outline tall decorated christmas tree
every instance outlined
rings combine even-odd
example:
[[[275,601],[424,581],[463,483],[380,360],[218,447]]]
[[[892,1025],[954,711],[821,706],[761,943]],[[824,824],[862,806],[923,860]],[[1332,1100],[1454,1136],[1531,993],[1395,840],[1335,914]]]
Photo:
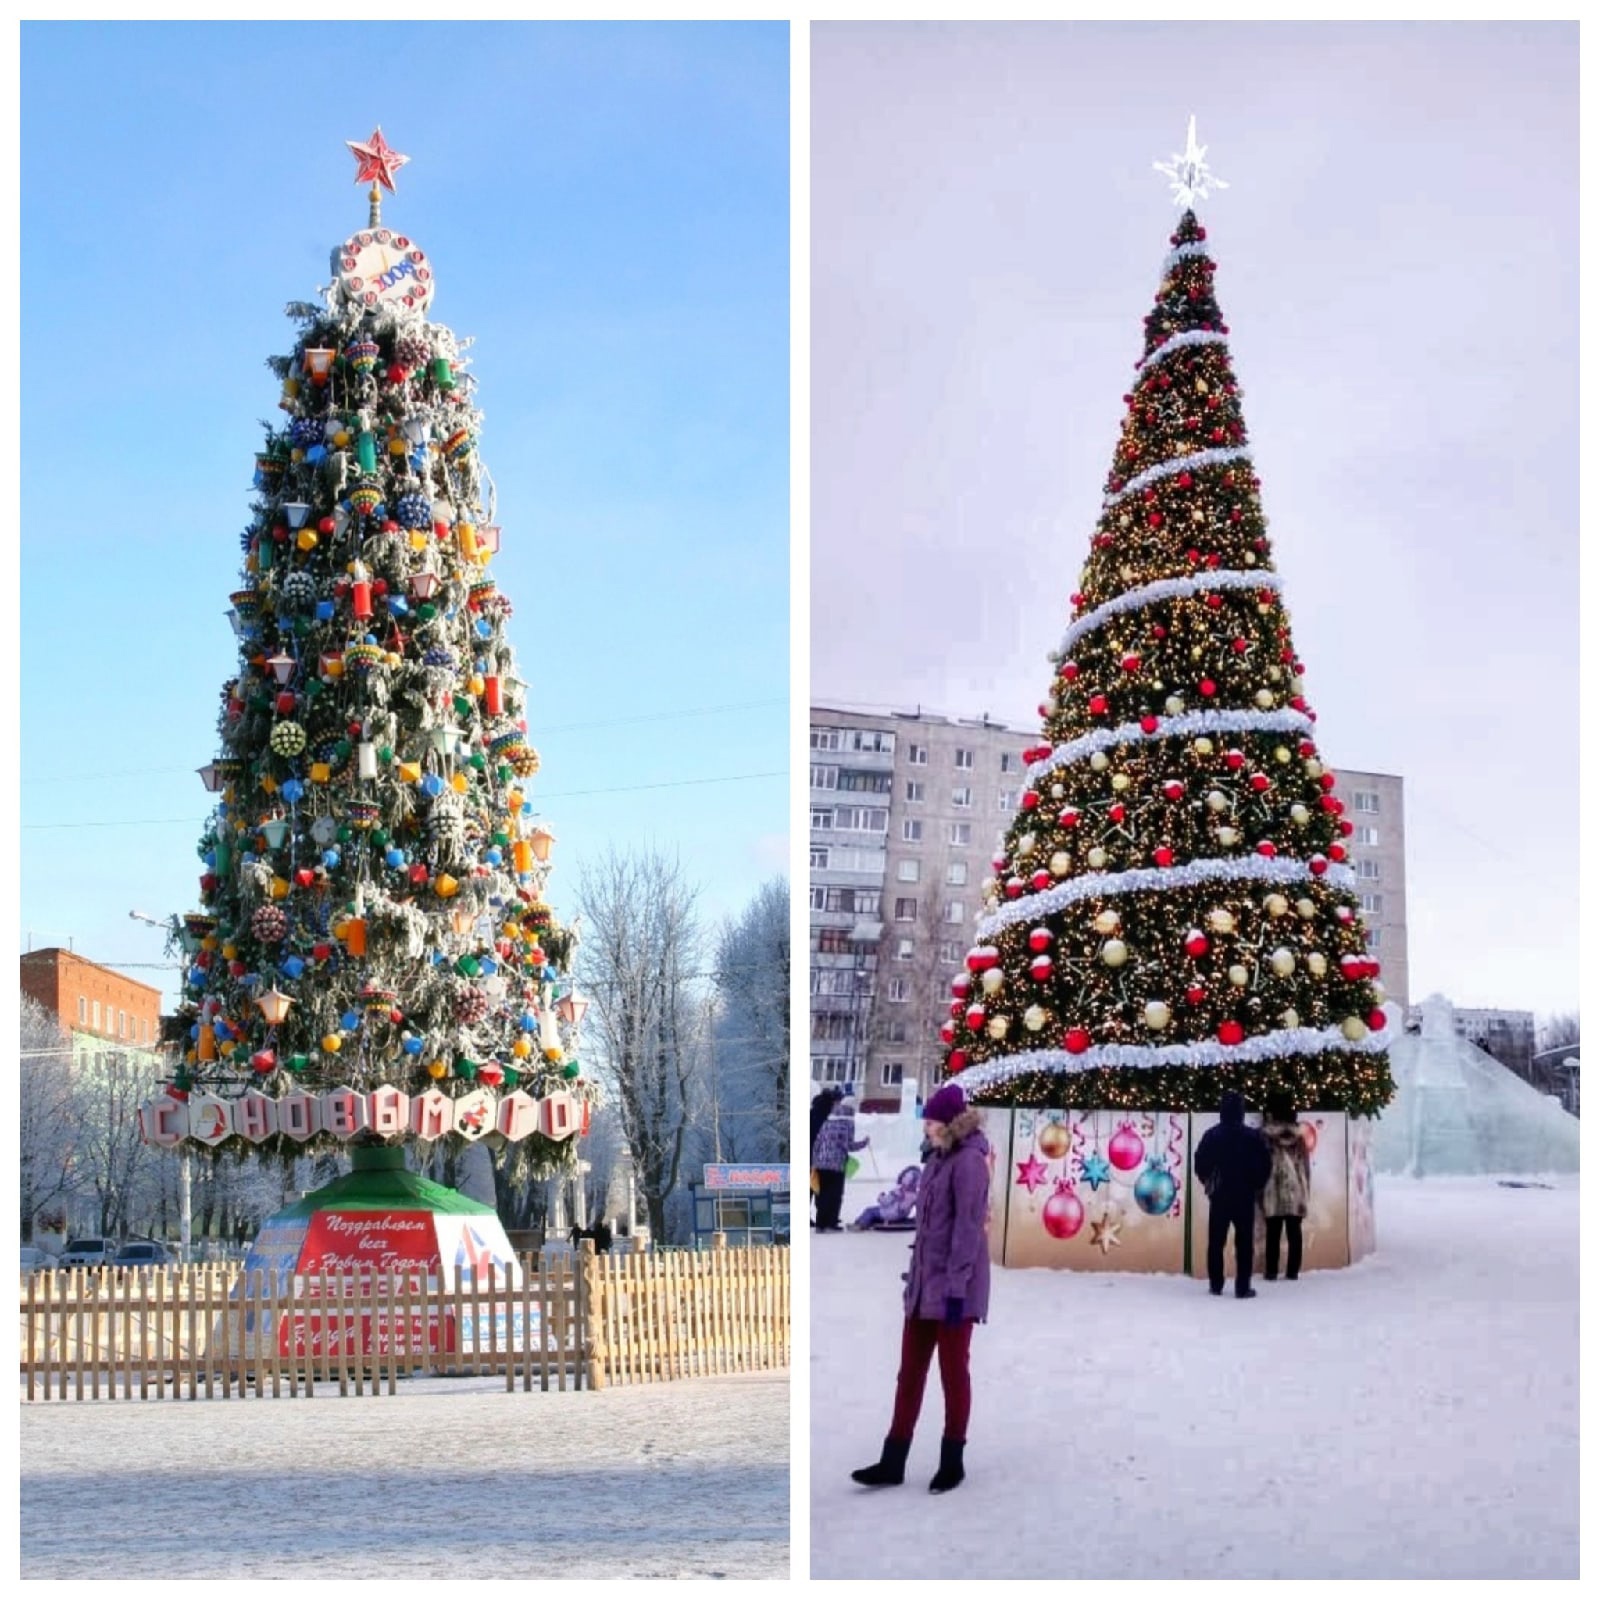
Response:
[[[1321,752],[1272,552],[1205,233],[1191,206],[1213,182],[1190,122],[1188,150],[1167,166],[1183,213],[1162,268],[1101,509],[1052,672],[1040,742],[1026,753],[1027,791],[997,853],[976,944],[954,984],[945,1063],[975,1098],[994,1105],[1204,1111],[1234,1088],[1256,1107],[1280,1090],[1300,1107],[1371,1116],[1392,1098],[1377,962],[1370,958],[1344,841],[1353,829]]]
[[[553,833],[535,817],[531,796],[540,760],[527,739],[528,694],[506,632],[513,609],[490,570],[500,537],[462,340],[427,316],[436,285],[428,258],[412,239],[381,224],[380,198],[404,160],[376,133],[355,151],[359,182],[371,181],[369,224],[333,251],[334,280],[321,303],[289,306],[298,331],[291,354],[274,359],[284,415],[255,456],[255,498],[243,539],[243,572],[230,609],[239,659],[220,696],[220,753],[200,774],[218,800],[199,845],[201,909],[183,918],[178,936],[188,957],[181,1010],[181,1063],[166,1093],[144,1109],[146,1134],[154,1143],[298,1153],[336,1145],[462,1147],[486,1138],[527,1177],[568,1168],[594,1092],[574,1052],[583,1006],[570,979],[573,940],[544,899]]]

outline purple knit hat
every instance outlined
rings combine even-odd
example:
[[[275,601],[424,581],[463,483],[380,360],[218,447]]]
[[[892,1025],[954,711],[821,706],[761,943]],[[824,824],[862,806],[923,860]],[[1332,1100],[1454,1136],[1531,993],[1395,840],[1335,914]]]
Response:
[[[961,1087],[954,1083],[947,1083],[930,1096],[925,1104],[923,1112],[924,1120],[948,1125],[966,1109],[965,1095]]]

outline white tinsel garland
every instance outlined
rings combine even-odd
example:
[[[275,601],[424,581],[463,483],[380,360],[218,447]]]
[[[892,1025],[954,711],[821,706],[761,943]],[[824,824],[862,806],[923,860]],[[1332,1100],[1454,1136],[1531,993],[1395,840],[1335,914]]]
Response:
[[[1126,483],[1123,488],[1105,499],[1103,509],[1108,510],[1153,483],[1186,470],[1193,470],[1240,461],[1248,461],[1251,456],[1250,448],[1242,447],[1210,448],[1170,459],[1145,470]]]
[[[1041,1049],[1025,1051],[970,1066],[951,1080],[972,1095],[1034,1070],[1066,1076],[1102,1068],[1125,1069],[1164,1067],[1218,1067],[1233,1064],[1256,1064],[1291,1056],[1334,1053],[1371,1054],[1386,1048],[1384,1035],[1371,1032],[1359,1041],[1348,1040],[1337,1027],[1321,1029],[1294,1028],[1253,1036],[1232,1047],[1209,1041],[1163,1046],[1102,1045],[1075,1054],[1062,1049]]]
[[[1056,747],[1049,756],[1025,766],[1025,776],[1034,784],[1054,769],[1070,765],[1096,752],[1121,744],[1147,740],[1189,737],[1228,732],[1309,732],[1314,725],[1308,714],[1292,709],[1253,711],[1240,709],[1185,712],[1160,718],[1157,730],[1147,735],[1139,723],[1126,723],[1113,728],[1097,729]]]
[[[1160,344],[1138,364],[1136,371],[1141,372],[1165,359],[1167,355],[1181,348],[1210,343],[1226,343],[1227,335],[1211,330],[1195,329],[1175,334]]]
[[[1199,256],[1205,256],[1209,253],[1205,241],[1193,240],[1174,248],[1163,261],[1161,271],[1163,278],[1182,260]]]
[[[1125,592],[1075,620],[1066,631],[1054,661],[1063,660],[1077,640],[1096,630],[1113,616],[1165,600],[1201,594],[1218,589],[1243,588],[1279,588],[1282,582],[1276,573],[1235,570],[1217,570],[1198,575],[1163,579]]]
[[[976,936],[980,941],[992,938],[1010,924],[1047,915],[1083,899],[1145,891],[1168,891],[1176,887],[1189,888],[1215,882],[1250,882],[1288,885],[1311,881],[1316,877],[1303,860],[1251,855],[1233,858],[1209,858],[1167,867],[1136,868],[1120,872],[1089,873],[1005,903],[977,923]],[[1320,880],[1333,887],[1354,890],[1356,879],[1351,868],[1330,862]]]

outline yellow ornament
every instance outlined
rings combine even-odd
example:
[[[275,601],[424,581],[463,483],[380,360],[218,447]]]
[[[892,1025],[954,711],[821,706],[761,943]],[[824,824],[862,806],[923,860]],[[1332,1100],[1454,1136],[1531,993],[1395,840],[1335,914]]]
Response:
[[[404,782],[411,783],[419,783],[422,775],[421,763],[413,762],[400,762],[397,768],[399,775]]]
[[[519,1058],[527,1058],[532,1052],[532,1043],[530,1037],[525,1034],[519,1036],[513,1043],[513,1054]]]
[[[459,794],[466,794],[469,787],[468,779],[464,773],[459,771],[452,775],[450,782],[453,789]]]
[[[447,1071],[447,1065],[441,1060],[436,1060],[428,1063],[426,1069],[430,1077],[436,1079],[442,1079]]]
[[[327,1053],[334,1054],[339,1052],[342,1047],[342,1038],[339,1034],[330,1032],[324,1035],[320,1041],[322,1050]]]
[[[299,549],[306,552],[313,550],[318,542],[318,536],[315,530],[308,528],[302,528],[297,535],[297,544]]]
[[[420,552],[428,548],[428,540],[427,535],[419,531],[412,531],[407,539],[412,550]]]
[[[544,1057],[547,1061],[554,1062],[560,1062],[563,1057],[563,1051],[558,1047],[548,1047],[543,1052]]]
[[[405,441],[399,438],[389,440],[388,451],[392,456],[399,457],[403,456],[406,451]]]
[[[310,767],[310,778],[313,783],[326,784],[331,780],[331,764],[321,762],[313,762]]]
[[[441,873],[435,881],[434,886],[435,893],[442,898],[451,898],[458,892],[459,884],[455,878],[447,873]]]
[[[344,449],[350,444],[350,435],[348,431],[344,430],[338,430],[333,437],[333,443],[337,449]]]
[[[288,880],[278,877],[273,877],[270,888],[271,899],[281,899],[287,897],[290,887]]]

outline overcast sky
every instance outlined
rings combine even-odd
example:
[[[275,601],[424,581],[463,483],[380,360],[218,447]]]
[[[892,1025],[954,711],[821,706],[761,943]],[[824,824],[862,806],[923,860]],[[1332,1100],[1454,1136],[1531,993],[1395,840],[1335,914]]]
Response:
[[[1201,203],[1275,552],[1324,752],[1336,764],[1405,778],[1411,996],[1548,1011],[1577,1005],[1577,26],[1572,24],[1136,24],[821,26],[812,40],[813,699],[993,715],[1031,729],[1085,555],[1176,208],[1152,163],[1181,149],[1189,112],[1227,190]]]

